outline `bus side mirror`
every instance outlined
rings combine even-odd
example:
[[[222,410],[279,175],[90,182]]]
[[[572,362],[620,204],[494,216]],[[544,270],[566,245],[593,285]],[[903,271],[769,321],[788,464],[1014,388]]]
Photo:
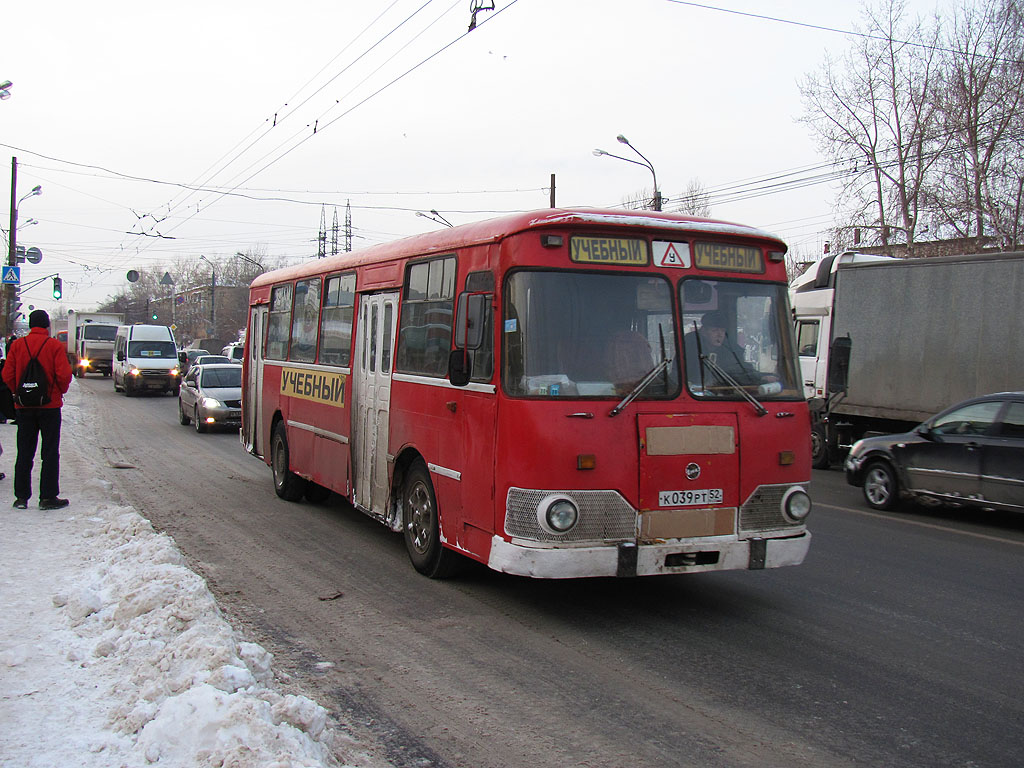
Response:
[[[465,386],[469,383],[471,376],[471,358],[467,349],[455,349],[450,352],[448,364],[448,377],[450,382],[453,386],[460,387]]]
[[[852,341],[849,336],[836,338],[832,344],[828,369],[827,381],[828,391],[832,393],[847,391]]]
[[[124,351],[119,351],[117,354],[116,358],[119,362],[123,362],[125,359],[125,355]]]
[[[485,326],[485,314],[487,309],[489,294],[483,293],[471,293],[463,292],[458,298],[455,333],[455,344],[458,349],[479,349],[483,343],[483,334]]]
[[[184,364],[188,363],[187,362],[187,354],[184,352],[180,352],[179,351],[178,356],[179,363]]]

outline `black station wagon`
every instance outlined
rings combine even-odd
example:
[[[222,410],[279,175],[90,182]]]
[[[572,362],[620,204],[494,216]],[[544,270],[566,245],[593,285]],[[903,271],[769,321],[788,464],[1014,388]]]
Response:
[[[968,506],[1024,512],[1024,391],[993,394],[964,401],[931,418],[908,433],[866,438],[855,443],[846,459],[845,468],[848,483],[863,488],[864,498],[872,508],[884,510],[891,509],[903,498],[926,498]]]

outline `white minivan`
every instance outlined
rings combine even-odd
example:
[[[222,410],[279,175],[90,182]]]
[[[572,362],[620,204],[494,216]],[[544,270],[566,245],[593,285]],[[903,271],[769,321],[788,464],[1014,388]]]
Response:
[[[137,324],[119,326],[115,340],[112,375],[115,391],[123,391],[130,397],[141,391],[158,391],[178,395],[181,381],[177,346],[171,329],[167,326]]]
[[[222,347],[221,354],[227,357],[234,363],[242,363],[244,356],[244,345],[240,342],[234,342]]]

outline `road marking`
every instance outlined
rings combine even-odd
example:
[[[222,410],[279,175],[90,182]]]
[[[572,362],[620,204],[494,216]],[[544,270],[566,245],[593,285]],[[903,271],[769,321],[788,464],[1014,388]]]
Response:
[[[1016,540],[990,535],[961,530],[941,525],[903,518],[893,515],[887,515],[864,510],[816,502],[814,506],[819,506],[881,519],[940,531],[954,533],[975,538],[1020,546],[1024,546],[1024,540]]]

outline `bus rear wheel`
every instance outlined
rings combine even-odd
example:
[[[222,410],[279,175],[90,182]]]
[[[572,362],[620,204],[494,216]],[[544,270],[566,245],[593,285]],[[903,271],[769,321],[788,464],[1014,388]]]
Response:
[[[404,541],[411,561],[418,572],[430,578],[444,579],[456,575],[464,561],[460,555],[442,545],[440,538],[440,527],[437,503],[428,470],[422,460],[417,460],[410,468],[403,482],[401,497]]]
[[[285,427],[283,422],[279,422],[274,429],[271,442],[271,462],[274,481],[275,491],[279,497],[288,501],[297,501],[301,499],[305,490],[305,480],[291,471],[289,461],[289,452]]]

